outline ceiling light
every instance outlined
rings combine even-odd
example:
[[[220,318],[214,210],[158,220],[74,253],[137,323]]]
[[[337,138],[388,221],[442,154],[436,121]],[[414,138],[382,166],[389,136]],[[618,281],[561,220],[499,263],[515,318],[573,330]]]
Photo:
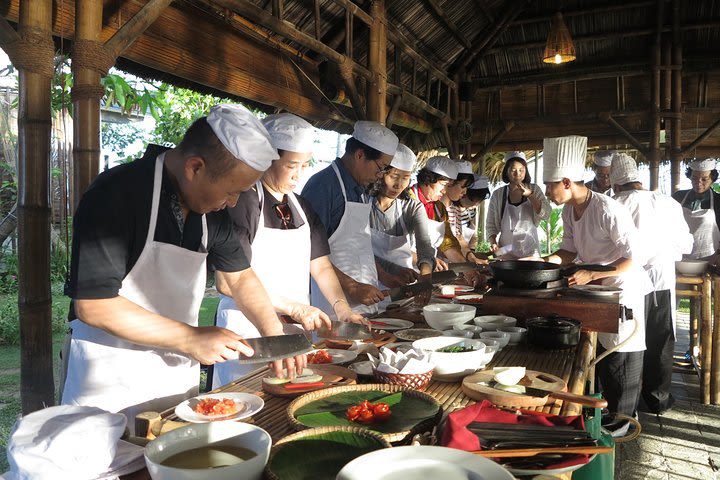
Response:
[[[576,58],[576,53],[574,45],[571,38],[570,33],[565,24],[561,13],[559,12],[553,16],[549,33],[547,39],[542,62],[558,64],[574,61]]]

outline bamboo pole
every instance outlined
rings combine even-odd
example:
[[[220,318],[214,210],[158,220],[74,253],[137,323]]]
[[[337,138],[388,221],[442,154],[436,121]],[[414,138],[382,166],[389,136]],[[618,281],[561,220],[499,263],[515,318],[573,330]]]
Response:
[[[20,321],[21,351],[21,397],[23,415],[55,404],[55,396],[53,375],[50,274],[50,224],[49,171],[51,120],[52,40],[51,34],[52,0],[43,0],[32,2],[20,2],[20,27],[21,38],[27,33],[42,39],[47,45],[40,45],[30,42],[20,54],[26,57],[33,56],[40,60],[42,48],[49,47],[50,53],[45,61],[51,62],[41,73],[31,68],[19,68],[18,138],[18,222],[19,250],[19,278],[18,301]]]
[[[387,61],[386,57],[387,29],[387,21],[385,7],[385,0],[374,0],[371,4],[371,14],[373,22],[370,28],[370,40],[368,53],[369,63],[369,68],[372,73],[371,81],[369,85],[367,97],[367,119],[384,123],[387,117],[386,97],[387,93]]]
[[[713,308],[714,319],[713,317],[712,342],[711,380],[710,384],[711,403],[715,405],[720,404],[720,313],[716,314]],[[713,291],[713,301],[716,308],[720,305],[720,276],[713,276],[713,283],[712,287]]]
[[[720,119],[718,119],[700,135],[692,142],[681,150],[682,155],[683,155],[693,150],[704,142],[720,125]]]
[[[671,147],[671,190],[673,193],[679,190],[681,177],[682,145],[682,68],[682,43],[680,25],[680,5],[679,0],[673,0],[672,7],[673,28],[672,29],[672,65],[679,67],[672,70],[672,111],[675,116],[673,123]]]
[[[711,285],[711,280],[709,274],[705,274],[703,278],[702,289],[702,309],[701,346],[701,386],[702,404],[710,404],[711,369],[713,354],[713,325]]]
[[[77,203],[99,171],[100,149],[100,101],[102,94],[100,87],[100,74],[97,70],[83,64],[79,61],[73,61],[72,66],[74,82],[73,91],[95,91],[95,96],[85,95],[79,97],[73,94],[73,126],[74,198]],[[76,6],[75,29],[75,36],[76,40],[99,42],[102,28],[102,18],[103,4],[94,0],[77,0]]]
[[[608,124],[613,127],[627,139],[639,152],[646,156],[648,155],[648,151],[646,147],[640,142],[629,132],[621,125],[607,112],[602,112],[597,116],[602,120]]]
[[[129,46],[134,42],[136,38],[146,30],[160,15],[170,4],[173,0],[151,0],[104,44],[111,58],[116,58]],[[280,17],[282,17],[282,2],[280,2],[281,10]],[[78,0],[79,5],[82,0]]]
[[[495,144],[497,144],[503,136],[511,130],[512,130],[515,124],[513,121],[505,121],[502,129],[492,138],[490,142],[483,147],[478,153],[473,156],[472,161],[473,162],[480,160],[482,160],[485,154],[491,151]],[[484,164],[481,164],[483,170],[484,172]]]
[[[658,190],[659,184],[660,136],[661,119],[660,114],[660,73],[662,30],[664,19],[664,0],[657,0],[656,15],[656,32],[655,41],[652,48],[651,60],[653,68],[651,74],[651,98],[650,113],[652,120],[652,127],[651,138],[648,147],[648,158],[650,169],[650,178],[649,189],[652,191]]]

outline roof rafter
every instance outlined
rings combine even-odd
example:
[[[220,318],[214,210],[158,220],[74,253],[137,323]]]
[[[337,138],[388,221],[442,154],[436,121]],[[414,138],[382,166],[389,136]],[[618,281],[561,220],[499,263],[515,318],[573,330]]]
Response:
[[[451,20],[436,0],[424,0],[431,8],[437,18],[439,18],[453,35],[465,48],[469,49],[473,46],[467,38]]]

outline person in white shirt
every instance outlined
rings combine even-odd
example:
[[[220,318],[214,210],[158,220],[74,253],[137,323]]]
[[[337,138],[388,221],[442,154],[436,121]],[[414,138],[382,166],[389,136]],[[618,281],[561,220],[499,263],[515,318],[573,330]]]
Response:
[[[585,186],[595,192],[613,196],[612,186],[609,177],[612,158],[615,151],[609,150],[601,150],[593,154],[593,170],[595,174],[594,179],[586,183]]]

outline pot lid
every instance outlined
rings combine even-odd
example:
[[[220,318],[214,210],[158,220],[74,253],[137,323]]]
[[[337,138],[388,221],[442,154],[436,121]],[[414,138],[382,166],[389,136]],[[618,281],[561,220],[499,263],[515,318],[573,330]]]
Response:
[[[562,332],[570,331],[580,326],[580,321],[566,317],[550,316],[552,317],[537,317],[531,318],[526,321],[526,326],[534,328],[551,329],[555,331],[564,331]]]

